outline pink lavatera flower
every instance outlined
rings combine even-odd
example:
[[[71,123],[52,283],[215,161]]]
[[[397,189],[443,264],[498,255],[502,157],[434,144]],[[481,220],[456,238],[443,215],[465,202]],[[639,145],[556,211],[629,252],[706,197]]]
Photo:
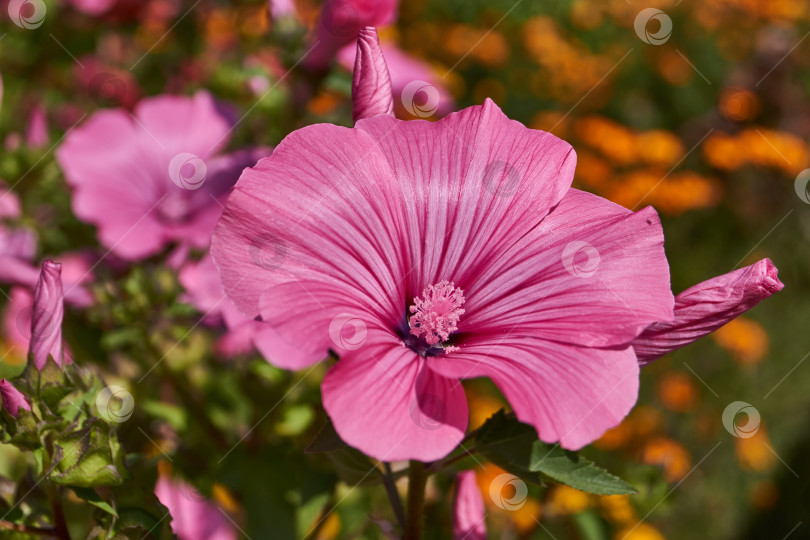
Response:
[[[23,394],[13,386],[10,382],[5,379],[0,379],[0,410],[6,410],[13,417],[17,417],[20,408],[30,411],[32,409]]]
[[[163,505],[167,507],[171,516],[171,529],[180,540],[235,540],[237,536],[236,529],[218,506],[205,498],[192,486],[165,474],[161,474],[155,487],[154,493]]]
[[[481,494],[476,481],[475,471],[462,471],[457,476],[457,483],[454,506],[453,535],[454,540],[486,540],[485,508]]]
[[[50,357],[57,365],[62,367],[71,360],[63,354],[62,341],[62,324],[64,313],[64,306],[61,276],[61,264],[46,260],[43,264],[39,280],[34,291],[33,305],[31,317],[31,335],[29,355],[38,370],[42,370]]]
[[[137,260],[157,253],[170,243],[186,243],[192,247],[205,248],[221,211],[221,202],[242,169],[268,153],[266,149],[247,149],[224,155],[216,155],[228,139],[234,123],[207,92],[200,91],[192,97],[162,96],[142,100],[136,107],[133,116],[123,109],[105,110],[95,113],[86,123],[69,133],[57,152],[57,158],[73,191],[72,208],[79,219],[97,225],[100,242],[123,259]]]
[[[519,420],[535,427],[541,440],[578,450],[618,424],[636,403],[640,369],[633,342],[652,324],[673,322],[675,314],[661,225],[653,208],[633,212],[594,195],[570,188],[576,157],[570,145],[548,133],[529,129],[507,118],[490,99],[434,122],[397,120],[388,113],[359,117],[353,129],[317,124],[291,133],[269,157],[244,172],[235,186],[212,240],[212,255],[227,294],[245,315],[270,323],[285,341],[299,347],[299,369],[318,361],[331,349],[340,356],[322,383],[323,404],[340,436],[349,444],[380,460],[439,460],[455,448],[467,430],[468,410],[460,379],[490,377],[508,399]],[[360,48],[361,80],[383,81],[367,72],[379,65],[380,48]],[[359,110],[379,111],[385,108],[354,102]],[[372,90],[354,96],[376,96]]]

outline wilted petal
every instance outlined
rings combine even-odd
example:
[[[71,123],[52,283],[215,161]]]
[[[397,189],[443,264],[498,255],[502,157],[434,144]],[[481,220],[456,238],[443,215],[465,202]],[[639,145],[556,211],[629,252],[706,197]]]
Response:
[[[63,357],[61,328],[64,312],[62,283],[61,278],[61,264],[50,261],[45,261],[42,266],[40,277],[34,292],[34,299],[31,323],[31,338],[29,354],[33,359],[35,366],[40,370],[44,367],[49,356],[61,367],[68,361]]]
[[[486,540],[486,530],[484,506],[480,490],[477,485],[475,471],[463,471],[457,475],[457,483],[454,512],[453,536],[455,540]]]
[[[646,364],[674,350],[685,346],[720,327],[753,307],[762,300],[781,290],[784,286],[777,276],[777,269],[769,259],[763,259],[752,265],[711,279],[696,285],[676,296],[675,301],[675,321],[655,323],[650,326],[632,343],[641,364]]]
[[[20,408],[31,411],[31,407],[25,399],[24,395],[5,379],[1,379],[0,382],[0,410],[7,410],[12,417],[17,417]]]
[[[353,116],[354,120],[385,114],[393,116],[393,98],[391,81],[386,63],[381,51],[376,29],[372,27],[365,27],[360,32],[357,43],[357,54],[354,66],[352,89],[353,109]]]

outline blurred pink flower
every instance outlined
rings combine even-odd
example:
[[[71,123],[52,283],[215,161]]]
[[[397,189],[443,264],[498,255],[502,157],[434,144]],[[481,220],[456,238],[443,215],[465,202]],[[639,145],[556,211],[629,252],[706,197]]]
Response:
[[[61,265],[50,261],[45,261],[42,266],[41,273],[33,295],[33,307],[31,317],[31,338],[29,352],[37,369],[42,370],[50,356],[57,365],[61,367],[70,362],[70,359],[63,354],[62,343],[62,324],[64,312],[63,296],[61,276]]]
[[[8,229],[0,224],[0,283],[22,286],[32,291],[35,287],[39,279],[40,271],[32,262],[36,251],[36,236],[33,231],[26,229]],[[59,256],[60,261],[63,265],[62,279],[65,292],[65,300],[72,305],[79,307],[87,307],[93,302],[92,296],[85,286],[93,277],[90,263],[86,254],[76,253],[66,253]]]
[[[227,357],[250,353],[254,348],[275,365],[283,368],[294,369],[304,361],[299,348],[284,341],[270,325],[246,316],[224,294],[217,270],[210,256],[206,256],[198,262],[187,263],[180,271],[179,281],[186,290],[186,300],[204,314],[204,322],[209,325],[223,324],[229,330],[217,343],[217,351]]]
[[[457,484],[454,509],[453,538],[457,540],[486,540],[485,511],[481,493],[477,485],[475,471],[462,471],[457,476]]]
[[[48,128],[46,113],[44,108],[41,104],[37,104],[32,110],[30,114],[26,131],[26,145],[30,148],[41,148],[47,145],[49,141]]]
[[[114,6],[117,0],[68,0],[68,2],[77,10],[87,15],[93,16],[97,16],[107,11]]]
[[[121,107],[129,110],[134,107],[141,93],[136,80],[130,71],[105,65],[95,57],[89,55],[81,57],[81,65],[77,65],[74,69],[74,76],[79,85],[93,102],[102,107]]]
[[[454,100],[441,79],[427,62],[413,57],[399,49],[396,44],[383,42],[381,46],[390,77],[395,106],[400,116],[407,118],[419,117],[427,118],[435,115],[441,117],[453,110],[455,106]],[[349,44],[338,52],[338,61],[345,69],[354,70],[356,59],[357,47]]]
[[[226,293],[243,313],[270,323],[287,343],[298,344],[301,368],[321,360],[330,348],[341,355],[322,381],[323,404],[341,438],[378,460],[437,460],[452,452],[467,430],[468,407],[459,379],[488,377],[500,388],[520,420],[535,427],[541,440],[578,450],[620,422],[633,406],[638,394],[639,365],[632,343],[651,324],[674,320],[674,304],[660,221],[651,206],[635,213],[597,196],[571,188],[576,158],[570,145],[548,133],[529,129],[507,118],[490,99],[481,106],[470,107],[436,122],[396,120],[384,104],[354,105],[375,115],[360,118],[352,130],[323,123],[292,132],[270,156],[244,172],[231,194],[212,240],[211,252]],[[385,84],[385,77],[355,74],[361,96],[380,97],[362,84]],[[359,54],[378,55],[373,42]],[[375,61],[360,64],[380,71]]]
[[[315,35],[315,41],[304,61],[306,65],[313,69],[325,69],[329,64],[338,50],[348,44],[354,44],[361,29],[367,26],[384,26],[395,22],[398,12],[399,0],[324,0]]]
[[[214,226],[220,215],[222,201],[243,168],[250,165],[267,153],[267,149],[246,149],[225,155],[216,155],[229,138],[233,123],[207,92],[201,91],[190,97],[164,95],[142,100],[136,107],[133,115],[121,109],[96,112],[85,124],[69,133],[56,153],[69,184],[74,188],[72,206],[78,218],[97,226],[100,242],[123,259],[136,260],[156,254],[169,244],[175,242],[202,249],[207,246]]]
[[[205,498],[192,486],[179,480],[172,478],[162,473],[158,479],[154,492],[162,504],[168,508],[171,516],[171,529],[180,540],[235,540],[237,536],[236,529],[218,506]]]
[[[5,183],[0,179],[0,218],[8,218],[15,219],[21,216],[21,206],[19,198],[14,192],[10,191]],[[0,248],[0,253],[2,253],[2,248]],[[2,245],[2,241],[0,241],[0,245]]]
[[[777,269],[769,259],[763,259],[752,265],[706,281],[695,285],[675,297],[675,317],[673,321],[655,323],[648,328],[632,343],[641,364],[646,364],[670,352],[685,346],[712,332],[782,289],[784,285],[777,277]]]

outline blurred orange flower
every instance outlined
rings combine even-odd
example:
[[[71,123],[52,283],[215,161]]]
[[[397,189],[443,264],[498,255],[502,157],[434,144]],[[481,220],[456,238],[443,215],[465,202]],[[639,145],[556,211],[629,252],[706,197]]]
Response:
[[[678,372],[672,372],[664,375],[658,385],[658,395],[659,399],[666,408],[675,412],[684,413],[694,410],[699,398],[699,393],[692,380],[688,375]]]
[[[642,461],[645,463],[662,467],[664,471],[665,477],[668,482],[676,482],[685,476],[690,469],[691,465],[691,457],[686,448],[675,440],[665,437],[658,437],[647,442],[642,449]]]
[[[731,352],[736,360],[744,364],[756,364],[760,362],[768,351],[769,345],[768,334],[760,324],[753,320],[744,317],[740,317],[731,321],[712,334],[713,339],[720,345]]]

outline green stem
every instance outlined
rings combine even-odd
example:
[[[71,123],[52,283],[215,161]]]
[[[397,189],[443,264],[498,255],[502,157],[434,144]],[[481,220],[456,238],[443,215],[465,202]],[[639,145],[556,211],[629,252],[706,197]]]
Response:
[[[31,535],[49,536],[52,537],[56,535],[55,529],[51,528],[45,528],[29,526],[18,524],[0,519],[0,530],[8,530],[25,533]]]
[[[396,487],[395,482],[391,468],[390,463],[384,462],[384,467],[385,471],[383,475],[383,483],[397,521],[400,527],[403,529],[405,528],[405,515],[403,505]]]
[[[408,500],[407,516],[404,540],[421,540],[422,536],[422,532],[423,510],[427,477],[424,463],[419,461],[411,461],[409,469]]]
[[[53,534],[61,540],[70,540],[70,536],[68,530],[60,495],[56,486],[49,484],[46,488],[46,492],[51,505],[54,523],[54,529]]]

